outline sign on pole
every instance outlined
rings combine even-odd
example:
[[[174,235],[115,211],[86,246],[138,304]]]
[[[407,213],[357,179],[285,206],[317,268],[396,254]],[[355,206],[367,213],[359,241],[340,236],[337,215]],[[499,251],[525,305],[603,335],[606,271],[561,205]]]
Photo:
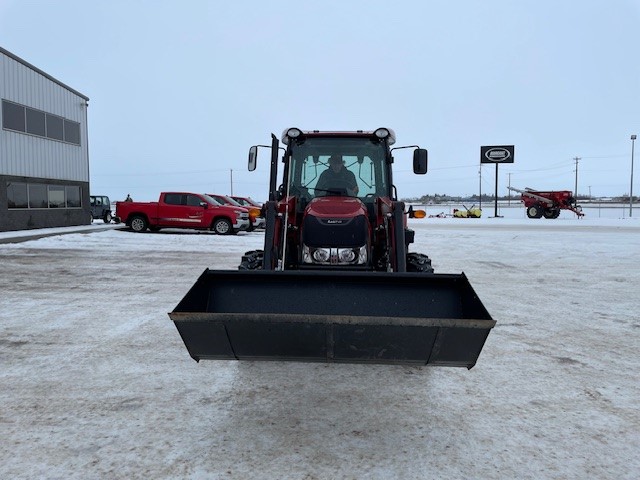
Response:
[[[481,163],[514,163],[514,145],[508,146],[481,146]]]
[[[495,217],[498,217],[498,165],[501,163],[514,163],[514,145],[502,145],[500,146],[481,146],[481,163],[493,163],[496,165],[495,182]]]

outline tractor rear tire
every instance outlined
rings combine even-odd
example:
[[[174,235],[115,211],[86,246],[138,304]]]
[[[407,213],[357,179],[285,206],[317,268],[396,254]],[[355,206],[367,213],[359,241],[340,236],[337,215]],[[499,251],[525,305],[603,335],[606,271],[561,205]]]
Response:
[[[256,250],[252,251],[249,251],[244,254],[242,258],[241,264],[238,266],[238,270],[261,270],[263,266],[263,262],[264,252],[261,250]]]
[[[407,272],[416,272],[420,273],[433,274],[434,270],[432,266],[431,259],[427,255],[419,253],[408,253],[407,255],[406,262]]]

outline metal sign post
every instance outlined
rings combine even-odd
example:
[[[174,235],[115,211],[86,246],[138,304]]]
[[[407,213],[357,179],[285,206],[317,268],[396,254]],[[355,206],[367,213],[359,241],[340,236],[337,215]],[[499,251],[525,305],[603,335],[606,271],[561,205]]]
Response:
[[[503,145],[501,146],[481,146],[481,163],[494,163],[496,168],[495,177],[495,217],[498,217],[498,163],[514,163],[514,145],[507,146]]]

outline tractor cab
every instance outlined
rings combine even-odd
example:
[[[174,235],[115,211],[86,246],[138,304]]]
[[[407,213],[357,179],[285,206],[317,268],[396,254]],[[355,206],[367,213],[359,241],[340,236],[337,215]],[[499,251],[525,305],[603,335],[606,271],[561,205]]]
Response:
[[[392,147],[395,143],[395,133],[391,129],[381,128],[375,131],[337,132],[302,131],[293,127],[284,131],[281,140],[286,147],[283,159],[284,166],[283,181],[276,196],[281,205],[286,205],[286,213],[293,230],[287,241],[286,262],[290,268],[344,268],[374,270],[386,270],[390,269],[386,237],[392,235],[386,218],[392,211],[397,200],[392,178]],[[414,153],[414,165],[416,173],[426,173],[427,151],[417,148]],[[406,231],[405,246],[413,242],[413,232],[406,229],[406,217],[401,224]]]

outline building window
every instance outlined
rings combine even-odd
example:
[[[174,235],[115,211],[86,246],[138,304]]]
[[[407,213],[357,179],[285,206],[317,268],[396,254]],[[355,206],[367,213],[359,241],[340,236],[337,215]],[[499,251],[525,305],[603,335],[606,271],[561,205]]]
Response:
[[[74,208],[81,207],[81,203],[80,188],[79,186],[66,186],[66,202],[67,208]]]
[[[28,202],[29,208],[48,208],[48,202],[47,185],[41,184],[28,184]]]
[[[62,118],[50,114],[46,114],[46,127],[47,137],[52,139],[59,140],[64,140],[64,122]]]
[[[66,204],[65,199],[65,187],[60,186],[48,185],[48,192],[49,208],[65,208]]]
[[[28,208],[27,198],[28,200],[27,191],[27,184],[21,183],[7,182],[7,186],[8,208]]]
[[[79,208],[82,208],[81,193],[81,187],[69,185],[68,186],[60,185],[32,184],[13,182],[7,182],[7,189],[8,209],[14,209]]]
[[[59,116],[44,112],[5,100],[2,100],[2,125],[4,129],[16,131],[65,142],[76,145],[80,145],[80,123],[69,120]]]
[[[70,143],[77,144],[75,145],[80,145],[80,125],[79,123],[64,119],[64,141]]]
[[[32,134],[40,136],[46,136],[45,113],[40,111],[29,108],[26,108],[26,132]]]
[[[24,132],[25,132],[25,109],[23,106],[3,100],[2,105],[3,124],[3,128]]]

